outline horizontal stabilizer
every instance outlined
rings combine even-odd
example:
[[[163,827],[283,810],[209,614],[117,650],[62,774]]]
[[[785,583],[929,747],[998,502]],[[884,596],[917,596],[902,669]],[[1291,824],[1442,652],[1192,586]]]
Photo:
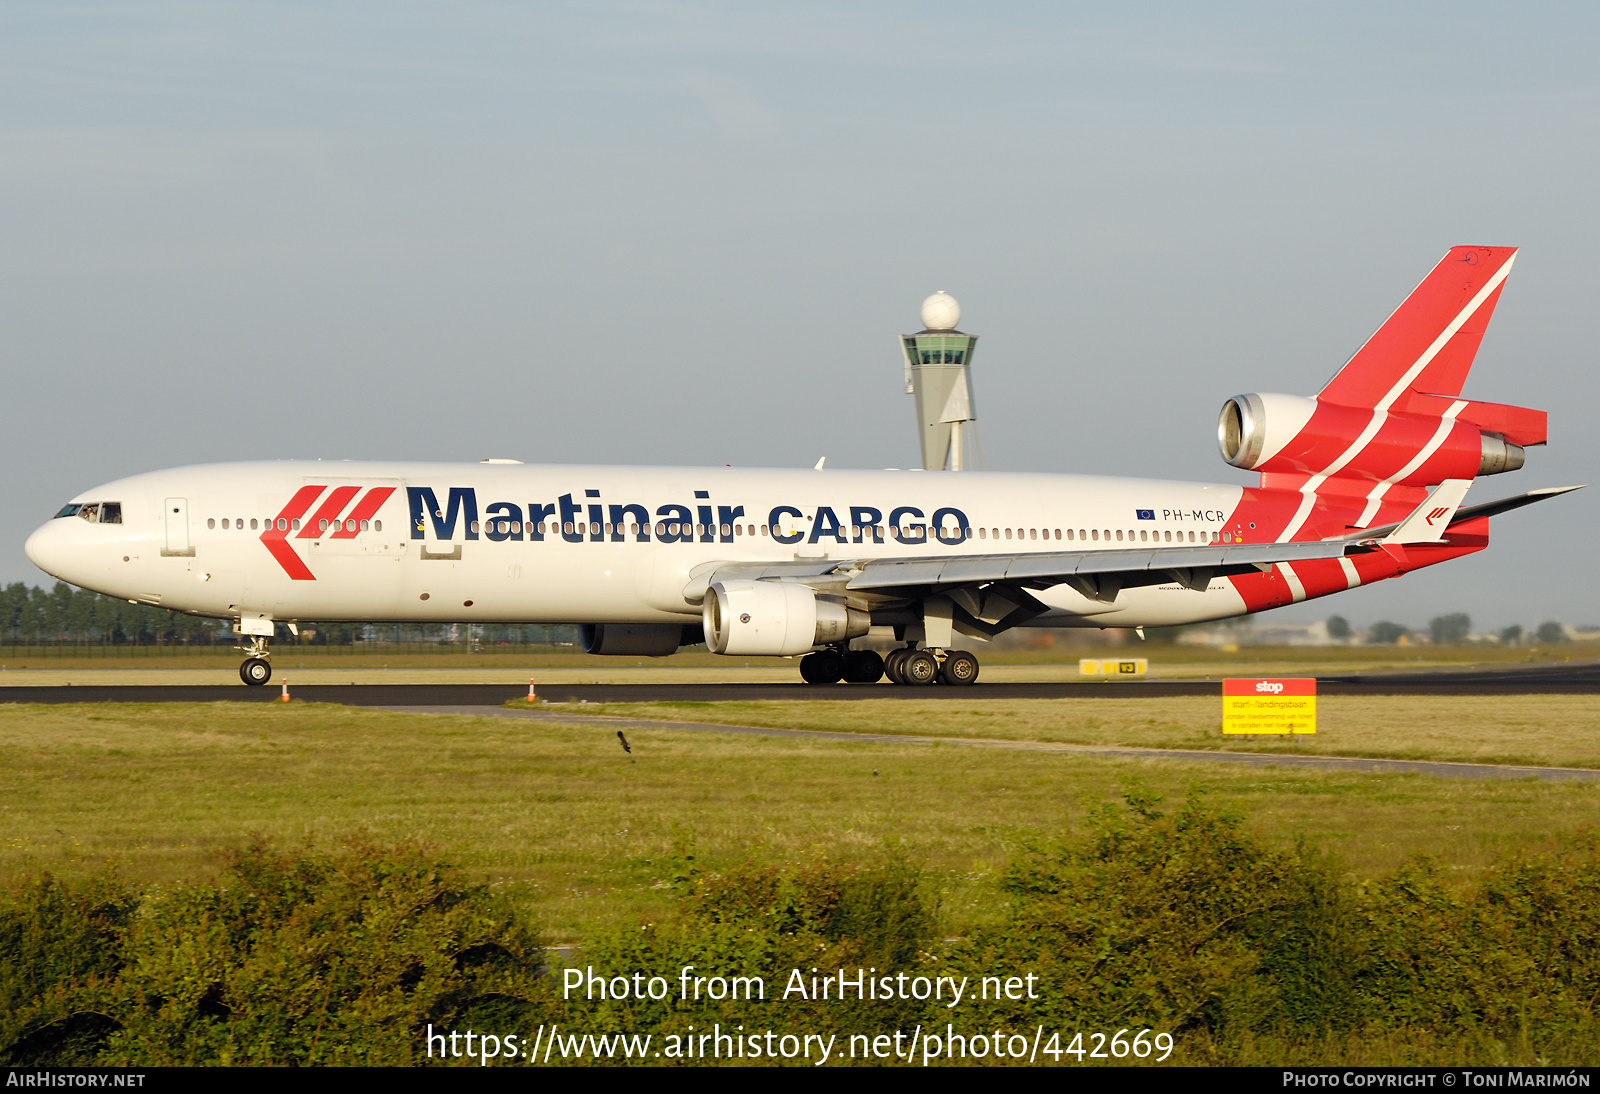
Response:
[[[1449,522],[1452,527],[1470,519],[1493,516],[1584,488],[1584,484],[1564,487],[1543,488],[1519,495],[1457,509]],[[1392,524],[1358,530],[1341,537],[1342,541],[1365,541],[1382,540],[1397,530],[1404,522]],[[1434,503],[1431,496],[1423,505],[1431,508]]]
[[[1471,480],[1447,479],[1435,488],[1423,502],[1382,541],[1387,544],[1431,543],[1440,541],[1471,486]]]
[[[1484,432],[1499,435],[1511,443],[1526,447],[1546,445],[1548,433],[1548,412],[1508,405],[1456,399],[1452,397],[1408,392],[1403,394],[1394,405],[1394,409],[1404,412],[1441,418],[1447,415],[1476,427]]]
[[[1585,484],[1561,487],[1537,489],[1524,494],[1463,508],[1456,513],[1452,523],[1458,523],[1462,521],[1479,517],[1489,517],[1554,497],[1585,488]]]

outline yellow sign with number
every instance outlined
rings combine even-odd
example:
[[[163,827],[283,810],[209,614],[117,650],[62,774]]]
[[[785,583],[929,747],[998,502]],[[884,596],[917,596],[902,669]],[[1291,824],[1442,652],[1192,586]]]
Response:
[[[1143,658],[1127,658],[1123,659],[1080,659],[1080,675],[1121,676],[1142,676],[1148,673],[1148,660]]]

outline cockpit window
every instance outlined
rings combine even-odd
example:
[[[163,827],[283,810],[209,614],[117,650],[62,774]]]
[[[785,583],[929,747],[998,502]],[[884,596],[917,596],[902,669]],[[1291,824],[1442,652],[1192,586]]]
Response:
[[[92,523],[122,524],[121,504],[116,502],[105,503],[74,503],[64,506],[56,515],[56,519],[75,516]]]

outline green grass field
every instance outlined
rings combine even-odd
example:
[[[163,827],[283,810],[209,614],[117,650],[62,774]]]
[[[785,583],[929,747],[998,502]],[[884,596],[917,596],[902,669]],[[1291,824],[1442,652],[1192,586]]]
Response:
[[[43,867],[77,875],[113,862],[130,881],[172,883],[211,875],[217,850],[257,833],[287,840],[365,832],[382,841],[418,839],[446,849],[473,874],[512,894],[555,941],[580,940],[599,924],[666,914],[673,841],[691,840],[700,864],[711,869],[747,858],[783,863],[872,860],[894,847],[927,864],[940,881],[949,930],[956,934],[999,913],[994,872],[1020,841],[1075,825],[1087,809],[1137,783],[1178,801],[1198,791],[1245,811],[1258,832],[1285,845],[1302,838],[1335,852],[1357,879],[1389,870],[1419,854],[1432,855],[1464,882],[1495,859],[1547,850],[1600,823],[1600,785],[1579,782],[1487,781],[1312,771],[879,742],[779,739],[630,727],[631,758],[606,726],[528,724],[525,720],[407,714],[296,704],[0,706],[0,876],[13,879]],[[1594,701],[1586,698],[1323,700],[1324,731],[1306,749],[1599,765]],[[1088,701],[1094,708],[1030,702],[802,704],[805,709],[655,707],[672,718],[907,732],[1219,747],[1212,700]]]
[[[1600,768],[1600,695],[1445,697],[1431,696],[1323,696],[1318,699],[1318,733],[1298,736],[1222,735],[1219,701],[1209,697],[1109,698],[1090,689],[1083,698],[1026,700],[895,699],[842,701],[688,702],[566,705],[542,704],[547,709],[626,717],[766,727],[919,736],[1022,740],[1054,743],[1350,756],[1481,763]],[[524,700],[510,706],[529,707]]]

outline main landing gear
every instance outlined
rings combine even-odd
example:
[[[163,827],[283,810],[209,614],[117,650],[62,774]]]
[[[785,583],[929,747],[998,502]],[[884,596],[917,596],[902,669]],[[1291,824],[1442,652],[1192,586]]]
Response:
[[[809,683],[874,683],[886,676],[891,682],[906,685],[929,685],[933,684],[966,685],[976,682],[979,674],[979,663],[972,653],[960,650],[902,648],[894,650],[885,659],[872,650],[851,650],[839,647],[829,647],[805,656],[799,665],[802,678]]]
[[[940,683],[951,685],[969,685],[976,682],[979,674],[979,664],[975,656],[968,651],[937,649],[917,649],[909,646],[892,651],[886,660],[886,674],[892,682],[916,686]]]
[[[821,684],[835,683],[841,680],[851,683],[875,683],[884,676],[884,662],[880,654],[870,650],[851,650],[846,647],[829,647],[807,655],[800,660],[800,673],[805,682]]]
[[[254,686],[265,685],[271,678],[270,651],[265,637],[253,636],[249,646],[235,647],[248,656],[239,669],[241,678],[245,684]]]

